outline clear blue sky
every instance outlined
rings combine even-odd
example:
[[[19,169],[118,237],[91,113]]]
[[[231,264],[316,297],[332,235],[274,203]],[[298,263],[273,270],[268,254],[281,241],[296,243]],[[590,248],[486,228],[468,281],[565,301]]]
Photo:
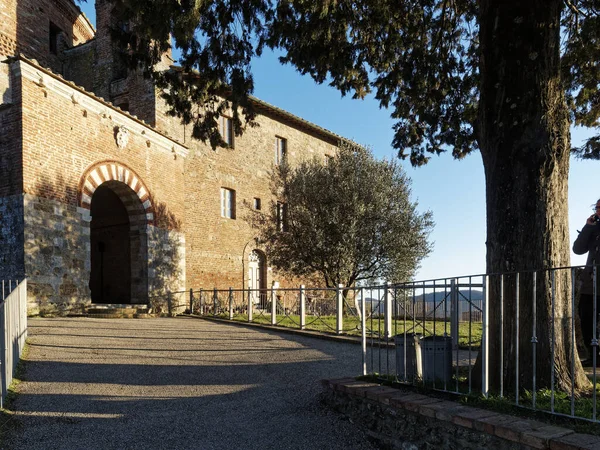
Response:
[[[486,225],[484,172],[480,154],[475,153],[460,161],[454,161],[450,155],[432,158],[429,164],[420,168],[412,168],[408,161],[401,162],[412,181],[412,198],[418,202],[420,211],[432,210],[436,224],[430,238],[434,243],[434,250],[422,263],[417,275],[418,280],[485,273],[485,255]],[[341,97],[338,91],[325,85],[317,85],[308,77],[303,77],[290,66],[281,66],[274,54],[266,52],[261,59],[254,62],[255,96],[349,139],[371,147],[378,158],[395,158],[397,153],[392,149],[393,123],[389,111],[379,109],[377,102],[371,98],[360,101]],[[600,169],[600,161],[583,161],[572,158],[569,182],[569,196],[570,246],[592,211],[591,207],[600,196],[600,187],[595,185]],[[572,143],[577,146],[585,137],[594,134],[589,130],[575,128],[572,132]],[[89,0],[80,7],[95,24],[94,1]],[[571,254],[571,265],[585,264],[585,257]]]

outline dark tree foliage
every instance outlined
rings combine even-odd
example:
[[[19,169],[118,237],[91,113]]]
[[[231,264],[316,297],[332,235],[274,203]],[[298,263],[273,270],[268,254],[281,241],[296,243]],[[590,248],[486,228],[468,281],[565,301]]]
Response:
[[[396,121],[393,145],[402,157],[409,157],[414,166],[426,163],[430,155],[450,150],[457,159],[478,148],[479,52],[478,3],[473,0],[381,0],[376,2],[327,0],[319,2],[304,0],[287,1],[247,0],[212,1],[206,0],[115,0],[115,14],[130,25],[126,30],[115,27],[115,36],[127,45],[130,66],[152,68],[172,41],[181,51],[180,70],[153,73],[172,110],[186,124],[192,123],[194,137],[217,145],[220,141],[216,119],[223,110],[233,106],[235,131],[238,135],[255,114],[248,96],[253,92],[251,60],[262,53],[265,45],[284,50],[281,62],[293,64],[301,73],[310,75],[319,83],[327,82],[342,93],[361,98],[373,91],[381,106],[388,108]],[[563,28],[562,57],[563,81],[573,124],[589,127],[600,127],[600,0],[565,0],[561,21]],[[596,136],[575,151],[584,158],[600,158],[600,139]]]
[[[373,282],[384,279],[393,282],[403,282],[411,279],[420,262],[431,250],[428,237],[433,225],[431,212],[420,213],[416,210],[417,204],[410,201],[410,180],[397,162],[376,160],[370,151],[357,145],[342,143],[337,154],[325,164],[318,160],[306,161],[293,168],[283,164],[275,170],[272,186],[273,195],[282,203],[272,204],[269,212],[253,211],[250,218],[259,235],[259,242],[266,248],[268,259],[273,266],[291,276],[307,277],[317,275],[327,287],[336,287],[341,284],[348,288],[359,282]]]

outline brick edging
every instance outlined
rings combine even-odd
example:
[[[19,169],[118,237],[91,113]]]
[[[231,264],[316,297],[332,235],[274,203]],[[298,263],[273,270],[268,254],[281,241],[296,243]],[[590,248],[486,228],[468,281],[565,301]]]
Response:
[[[454,402],[412,392],[407,392],[373,383],[362,381],[358,381],[354,378],[343,378],[339,379],[322,380],[323,390],[344,395],[351,400],[359,399],[367,403],[374,403],[397,411],[401,411],[447,423],[470,430],[493,436],[502,440],[515,443],[524,448],[559,450],[577,450],[600,449],[600,437],[576,432],[567,428],[550,425],[539,421],[526,419],[479,408],[462,405]]]

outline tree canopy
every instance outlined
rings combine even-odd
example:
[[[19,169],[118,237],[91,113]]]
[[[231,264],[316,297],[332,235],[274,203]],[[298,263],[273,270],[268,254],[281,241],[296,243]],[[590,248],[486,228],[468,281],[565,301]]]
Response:
[[[410,180],[397,162],[376,160],[367,148],[342,142],[337,154],[325,162],[315,159],[304,162],[293,168],[284,163],[276,168],[272,185],[273,194],[279,201],[272,204],[269,212],[253,211],[251,221],[259,232],[259,242],[265,246],[270,264],[287,275],[303,277],[317,275],[327,287],[351,286],[358,282],[381,280],[401,282],[410,280],[422,259],[429,253],[431,248],[428,237],[433,225],[431,212],[419,213],[410,198]]]
[[[160,60],[161,54],[173,43],[181,52],[180,64],[183,71],[155,72],[154,76],[174,114],[193,127],[193,136],[217,145],[219,141],[217,118],[224,109],[233,106],[235,131],[239,134],[255,114],[248,97],[253,91],[252,58],[260,55],[266,46],[283,51],[282,62],[291,64],[320,83],[327,82],[342,93],[361,99],[371,91],[396,121],[393,146],[416,166],[426,163],[430,155],[450,150],[457,159],[479,148],[481,65],[480,23],[484,6],[474,0],[383,0],[375,2],[336,0],[317,2],[301,0],[271,2],[267,0],[231,0],[218,2],[206,0],[115,0],[115,14],[133,25],[125,30],[116,26],[115,33],[128,45],[131,67],[143,62],[148,69]],[[596,0],[564,0],[560,13],[561,39],[561,85],[566,94],[572,123],[589,127],[600,127],[600,3]],[[594,136],[575,152],[586,158],[600,158],[600,139]],[[534,52],[528,56],[534,59],[544,57]],[[195,71],[203,76],[190,77]],[[524,14],[515,20],[526,20]]]

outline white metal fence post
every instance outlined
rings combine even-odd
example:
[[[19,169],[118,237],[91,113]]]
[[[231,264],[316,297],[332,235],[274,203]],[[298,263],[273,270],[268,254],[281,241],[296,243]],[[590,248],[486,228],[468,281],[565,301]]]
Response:
[[[459,307],[458,303],[459,297],[458,284],[456,279],[451,279],[451,312],[450,310],[451,317],[451,321],[450,328],[452,344],[452,350],[457,350],[458,346],[459,311]]]
[[[367,375],[367,348],[366,325],[366,304],[364,296],[364,290],[361,286],[360,290],[361,304],[361,328],[362,360],[362,371],[363,375]]]
[[[482,357],[482,393],[485,398],[488,398],[489,394],[489,376],[488,378],[489,370],[489,278],[487,275],[483,275],[483,283],[482,327],[482,341],[481,345]]]
[[[277,323],[277,302],[276,291],[278,287],[278,283],[274,281],[272,285],[271,292],[271,325],[276,325]]]
[[[233,318],[233,291],[231,286],[229,289],[229,319],[232,320]]]
[[[305,285],[300,285],[299,289],[300,311],[300,329],[304,330],[306,327],[306,302]]]
[[[248,322],[252,322],[253,320],[253,301],[251,288],[248,288]]]
[[[342,291],[343,285],[339,283],[336,289],[336,333],[341,334],[343,330],[343,300]]]
[[[7,391],[7,376],[8,378],[6,359],[7,354],[6,317],[6,306],[5,285],[3,280],[2,283],[2,305],[0,305],[0,325],[4,328],[0,334],[2,342],[0,342],[0,361],[1,365],[0,367],[1,371],[0,400],[0,407],[4,407],[3,401]],[[9,295],[10,293],[10,286],[9,288]]]
[[[391,283],[386,281],[386,284],[384,294],[384,336],[387,338],[391,338],[393,329],[392,328],[392,295],[390,295],[390,291]]]

